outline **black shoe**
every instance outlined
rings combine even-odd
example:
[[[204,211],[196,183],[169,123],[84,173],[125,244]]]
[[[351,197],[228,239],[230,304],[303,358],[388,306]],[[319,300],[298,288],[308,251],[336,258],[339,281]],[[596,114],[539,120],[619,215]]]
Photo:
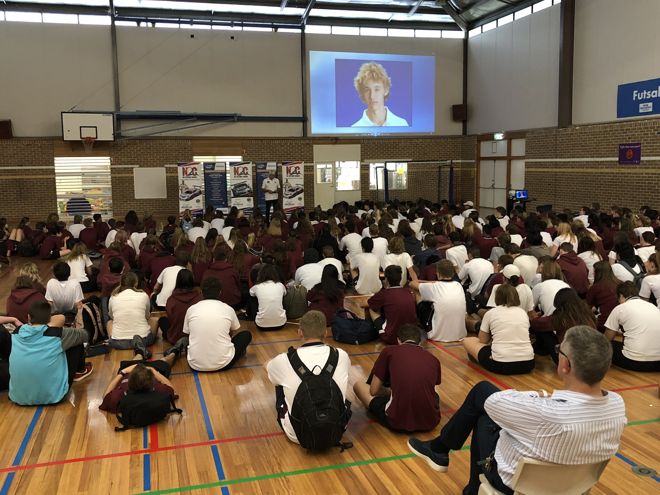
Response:
[[[425,442],[412,437],[408,441],[408,446],[411,452],[425,460],[433,470],[440,472],[447,472],[449,463],[449,455],[445,453],[437,453],[430,449],[430,441]]]
[[[148,350],[146,346],[142,337],[135,335],[132,340],[132,346],[135,354],[140,354],[144,360],[148,360],[153,355]]]

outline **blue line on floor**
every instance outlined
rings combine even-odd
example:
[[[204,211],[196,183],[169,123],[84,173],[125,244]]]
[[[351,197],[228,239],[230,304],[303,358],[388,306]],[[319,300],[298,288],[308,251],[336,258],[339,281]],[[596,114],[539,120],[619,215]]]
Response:
[[[208,410],[200,381],[198,372],[192,371],[197,392],[199,398],[208,438],[210,440],[215,440],[213,429]],[[218,446],[214,444],[211,448],[214,461],[218,478],[221,481],[225,479],[225,475],[222,464],[218,448]],[[225,485],[221,491],[223,495],[229,495],[229,489]]]
[[[31,421],[25,433],[16,455],[12,463],[12,466],[16,466],[20,464],[24,455],[30,440],[33,434],[38,421],[43,411],[43,406],[38,406],[35,411]],[[0,495],[6,495],[8,494],[16,472],[12,472],[7,475],[7,477],[0,490]]]
[[[145,454],[143,458],[143,491],[151,491],[151,473],[150,454]],[[149,448],[149,431],[148,427],[143,427],[143,448]]]
[[[621,453],[617,452],[614,457],[616,457],[628,464],[632,467],[638,467],[639,465],[633,461],[621,454]],[[655,476],[651,476],[650,478],[657,482],[660,482],[660,477],[656,475]]]

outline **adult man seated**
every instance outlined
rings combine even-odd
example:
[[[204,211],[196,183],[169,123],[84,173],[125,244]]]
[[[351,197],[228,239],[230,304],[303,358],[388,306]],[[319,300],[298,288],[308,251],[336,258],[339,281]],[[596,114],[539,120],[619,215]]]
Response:
[[[85,363],[85,352],[83,344],[88,340],[87,330],[47,326],[51,317],[51,305],[46,302],[36,302],[30,308],[28,314],[28,323],[23,325],[12,336],[11,352],[9,358],[9,399],[20,405],[42,405],[58,403],[64,398],[73,382],[82,380],[92,373],[93,367],[91,363]]]
[[[635,371],[660,371],[660,309],[655,305],[638,297],[638,290],[633,282],[623,282],[617,286],[616,292],[619,303],[611,312],[605,324],[606,329],[605,336],[612,341],[613,353],[613,364],[623,368]],[[619,332],[624,336],[623,342],[613,340]]]
[[[203,300],[191,306],[186,313],[183,326],[183,333],[188,335],[183,337],[171,348],[165,352],[166,356],[173,352],[178,355],[187,347],[187,359],[190,367],[197,371],[219,371],[226,370],[234,366],[238,360],[245,356],[247,348],[252,339],[251,333],[247,331],[239,331],[240,325],[238,318],[234,310],[228,305],[220,300],[221,284],[217,279],[212,277],[203,280],[201,287]]]
[[[343,350],[326,345],[323,340],[326,332],[326,318],[322,312],[310,309],[301,319],[298,334],[303,341],[302,346],[293,351],[308,370],[317,375],[326,369],[326,365],[332,360],[336,359],[336,364],[332,373],[332,378],[341,393],[345,402],[348,383],[348,377],[350,365],[350,359],[347,353]],[[293,410],[296,393],[302,382],[291,363],[289,353],[282,353],[267,363],[266,367],[270,381],[275,387],[277,418],[281,427],[289,439],[295,443],[300,443],[289,412]]]
[[[385,270],[385,287],[368,299],[367,303],[371,312],[379,315],[373,323],[380,328],[379,333],[381,340],[387,344],[397,344],[397,330],[404,324],[416,324],[417,320],[415,297],[410,289],[401,286],[402,274],[402,268],[397,265],[390,265]]]
[[[421,457],[436,471],[447,472],[449,464],[449,451],[460,449],[471,433],[472,439],[470,454],[470,480],[463,493],[469,495],[477,495],[479,488],[479,476],[482,472],[494,488],[506,494],[514,493],[510,487],[518,462],[524,457],[559,464],[586,464],[605,461],[615,454],[619,446],[621,434],[627,421],[623,399],[618,394],[601,389],[601,382],[610,366],[612,354],[611,346],[604,336],[590,327],[578,326],[568,330],[559,349],[560,354],[557,371],[563,382],[563,390],[557,390],[549,396],[546,391],[524,392],[513,390],[501,391],[491,383],[483,381],[473,387],[460,408],[444,427],[437,438],[426,442],[410,437],[408,444],[412,452]]]
[[[436,427],[440,420],[439,398],[434,388],[441,383],[441,371],[440,362],[431,354],[420,346],[422,330],[415,325],[405,324],[398,329],[397,337],[399,345],[383,348],[374,365],[369,383],[358,382],[353,386],[356,395],[381,424],[393,430],[410,432],[431,430]]]

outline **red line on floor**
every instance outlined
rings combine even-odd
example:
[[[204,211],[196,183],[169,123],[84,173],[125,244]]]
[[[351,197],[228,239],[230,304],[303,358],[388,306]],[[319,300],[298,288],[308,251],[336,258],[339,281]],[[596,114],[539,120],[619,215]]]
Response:
[[[648,384],[633,386],[614,389],[611,389],[611,391],[616,392],[628,391],[649,388],[656,388],[660,386],[659,384],[655,383],[651,384]]]
[[[485,371],[468,360],[462,358],[433,341],[429,340],[428,343],[429,343],[438,349],[446,353],[463,364],[467,364],[470,368],[482,375],[495,384],[504,389],[511,389],[511,387],[502,381],[498,379],[489,373]]]
[[[156,451],[159,447],[158,433],[158,429],[156,424],[152,424],[149,428],[150,438],[150,442],[149,447],[152,449],[156,449]]]

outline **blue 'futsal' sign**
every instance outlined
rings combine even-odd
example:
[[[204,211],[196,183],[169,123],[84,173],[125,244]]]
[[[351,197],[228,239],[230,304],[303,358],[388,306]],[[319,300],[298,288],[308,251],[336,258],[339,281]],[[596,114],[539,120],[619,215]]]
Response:
[[[618,85],[617,112],[617,118],[645,116],[660,114],[660,79],[654,79],[650,80]]]

